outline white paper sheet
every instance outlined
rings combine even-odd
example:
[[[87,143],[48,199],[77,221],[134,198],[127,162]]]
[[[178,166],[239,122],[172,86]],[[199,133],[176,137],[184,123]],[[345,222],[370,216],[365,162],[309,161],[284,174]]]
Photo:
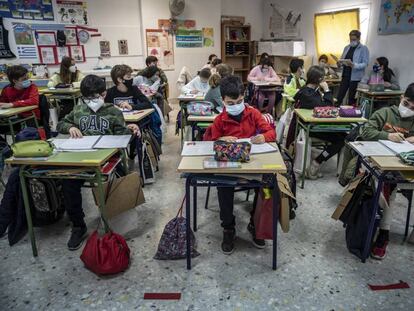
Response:
[[[129,142],[131,138],[131,135],[103,135],[95,145],[94,148],[99,149],[120,148],[127,148]]]
[[[277,149],[268,143],[260,144],[252,144],[250,138],[245,138],[247,139],[238,139],[237,142],[247,142],[251,143],[252,146],[251,150],[251,154],[259,154],[264,153],[277,152]]]
[[[364,157],[371,156],[392,156],[395,154],[394,153],[382,144],[380,142],[374,141],[358,141],[354,142],[350,142],[350,146],[359,154]]]
[[[405,152],[414,151],[414,145],[408,142],[409,141],[404,141],[400,143],[396,143],[388,140],[380,140],[379,142],[385,146],[389,149],[395,153],[393,154],[398,154],[402,152]]]
[[[83,150],[89,150],[93,149],[94,146],[97,141],[100,137],[99,135],[96,135],[92,136],[85,136],[81,138],[71,138],[67,139],[63,142],[60,143],[58,149],[62,151]]]

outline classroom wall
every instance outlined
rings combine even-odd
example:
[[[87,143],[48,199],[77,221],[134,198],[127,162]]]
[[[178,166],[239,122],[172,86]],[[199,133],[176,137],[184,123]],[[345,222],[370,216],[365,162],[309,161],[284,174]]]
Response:
[[[389,59],[391,67],[396,71],[401,87],[405,88],[409,83],[414,82],[414,63],[412,60],[412,53],[414,45],[414,33],[402,35],[378,35],[377,31],[380,9],[380,0],[281,0],[278,2],[289,8],[302,12],[302,18],[300,30],[301,36],[306,42],[307,55],[316,55],[315,41],[313,23],[314,14],[329,10],[339,10],[347,8],[351,6],[370,5],[371,11],[368,29],[367,45],[370,51],[370,57],[373,61],[376,57],[385,56]],[[267,20],[266,11],[263,17]]]

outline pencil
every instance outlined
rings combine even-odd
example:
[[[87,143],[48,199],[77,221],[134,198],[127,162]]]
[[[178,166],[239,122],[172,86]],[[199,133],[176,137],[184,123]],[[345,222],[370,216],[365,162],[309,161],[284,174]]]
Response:
[[[391,126],[393,130],[397,133],[402,134],[402,137],[403,141],[407,141],[406,140],[404,136],[404,134],[399,131],[393,126]]]

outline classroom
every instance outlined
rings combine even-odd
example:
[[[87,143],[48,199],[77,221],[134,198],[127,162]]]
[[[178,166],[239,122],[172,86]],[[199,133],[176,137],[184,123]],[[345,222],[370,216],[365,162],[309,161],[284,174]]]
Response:
[[[414,310],[414,219],[412,209],[414,185],[414,0],[34,0],[28,1],[0,0],[0,310],[332,310]]]

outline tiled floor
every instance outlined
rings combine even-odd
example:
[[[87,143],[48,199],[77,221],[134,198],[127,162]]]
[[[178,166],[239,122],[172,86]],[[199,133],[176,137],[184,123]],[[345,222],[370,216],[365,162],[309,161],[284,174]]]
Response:
[[[187,272],[184,260],[174,261],[158,261],[153,259],[163,227],[177,212],[184,193],[183,181],[176,171],[179,160],[179,139],[174,135],[175,125],[170,123],[163,148],[164,152],[155,184],[144,188],[147,202],[119,219],[114,226],[118,232],[127,232],[128,243],[132,251],[132,262],[130,268],[123,274],[113,277],[100,278],[84,268],[79,258],[81,251],[70,252],[65,248],[70,231],[70,226],[66,218],[51,227],[35,229],[39,248],[39,257],[33,258],[27,237],[15,246],[9,247],[6,239],[0,240],[0,310],[337,310],[414,310],[414,289],[378,292],[369,291],[366,283],[387,284],[404,280],[414,287],[414,246],[401,243],[407,202],[399,195],[395,204],[396,214],[393,224],[388,257],[382,262],[371,260],[364,264],[348,252],[345,245],[345,231],[341,224],[330,218],[340,197],[341,189],[336,180],[334,159],[323,170],[325,178],[306,183],[305,190],[298,190],[299,210],[289,233],[280,235],[278,250],[279,267],[277,271],[271,271],[271,245],[262,251],[252,247],[246,227],[251,203],[244,202],[244,194],[237,194],[238,205],[236,209],[238,237],[235,251],[230,257],[219,252],[222,233],[219,220],[216,190],[212,191],[209,210],[199,209],[199,230],[196,235],[201,256],[193,260],[193,270]],[[98,214],[90,192],[87,188],[84,193],[87,222],[91,231],[96,227]],[[144,292],[182,292],[181,301],[143,301]],[[206,190],[199,190],[200,207]]]

